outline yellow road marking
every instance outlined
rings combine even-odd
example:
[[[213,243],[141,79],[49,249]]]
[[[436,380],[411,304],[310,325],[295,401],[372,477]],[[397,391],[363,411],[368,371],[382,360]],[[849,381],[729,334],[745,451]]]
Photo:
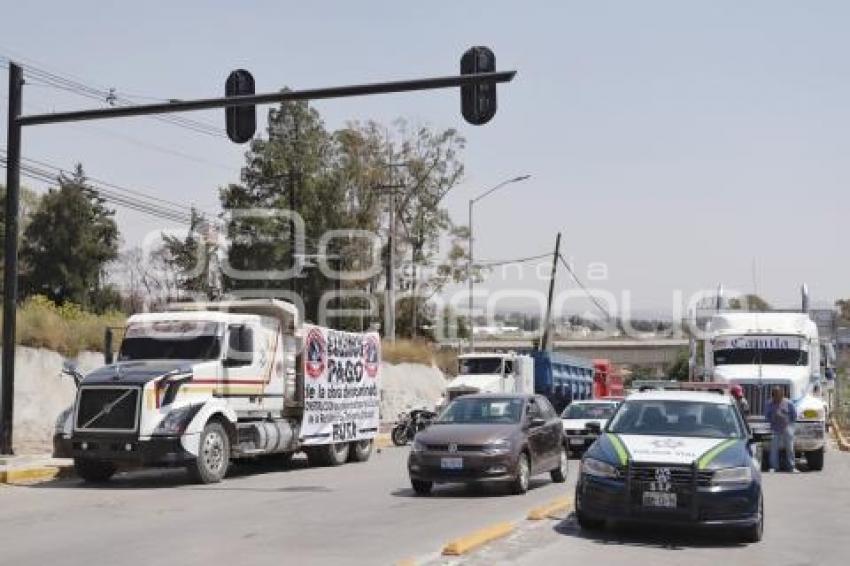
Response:
[[[516,527],[513,523],[501,522],[479,530],[465,536],[450,541],[443,549],[442,554],[448,556],[458,556],[463,555],[490,542],[506,536],[513,532]]]
[[[565,495],[564,497],[560,497],[544,505],[535,508],[530,511],[527,516],[527,520],[542,520],[548,518],[557,518],[557,515],[571,509],[573,505],[573,498]]]

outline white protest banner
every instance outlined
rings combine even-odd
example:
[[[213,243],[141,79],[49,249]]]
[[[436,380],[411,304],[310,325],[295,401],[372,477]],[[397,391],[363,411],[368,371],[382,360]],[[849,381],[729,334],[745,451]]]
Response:
[[[301,438],[304,445],[313,445],[346,442],[375,438],[379,424],[380,339],[377,333],[350,333],[317,326],[305,325],[303,364],[305,407],[302,421]]]

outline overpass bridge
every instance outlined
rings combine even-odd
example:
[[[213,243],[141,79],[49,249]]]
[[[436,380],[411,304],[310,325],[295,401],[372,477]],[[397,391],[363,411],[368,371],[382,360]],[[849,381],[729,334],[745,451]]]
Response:
[[[585,358],[608,358],[616,365],[635,366],[650,369],[656,376],[662,376],[666,368],[673,364],[682,351],[688,349],[689,343],[687,339],[673,338],[653,338],[651,339],[622,339],[554,340],[552,346],[553,350]],[[527,339],[486,340],[476,339],[475,346],[477,351],[499,351],[527,349],[531,347],[531,341]],[[457,347],[457,343],[453,344],[443,343],[444,347],[452,346]]]

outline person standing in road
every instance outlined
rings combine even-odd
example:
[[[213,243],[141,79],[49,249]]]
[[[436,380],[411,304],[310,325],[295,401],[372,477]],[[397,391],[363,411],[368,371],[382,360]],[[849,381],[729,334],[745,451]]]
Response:
[[[746,419],[749,414],[749,405],[747,400],[744,396],[742,387],[737,384],[732,385],[730,392],[733,398],[734,398],[742,416]]]
[[[785,397],[781,388],[775,386],[771,392],[771,399],[767,405],[765,416],[771,427],[772,435],[770,445],[770,465],[771,471],[780,470],[779,451],[785,450],[785,467],[791,472],[796,472],[794,461],[794,429],[796,418],[796,410],[793,404]]]

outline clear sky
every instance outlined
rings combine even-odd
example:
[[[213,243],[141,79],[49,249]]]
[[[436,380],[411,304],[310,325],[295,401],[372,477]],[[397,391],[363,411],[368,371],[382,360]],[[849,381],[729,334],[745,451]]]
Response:
[[[530,172],[533,179],[504,189],[476,205],[476,256],[483,260],[532,255],[550,250],[556,231],[563,230],[565,251],[584,277],[588,262],[606,262],[609,278],[593,284],[618,295],[627,288],[637,308],[669,310],[674,288],[689,292],[723,283],[750,292],[753,288],[752,266],[755,258],[758,291],[774,304],[796,305],[798,284],[807,280],[817,303],[850,296],[847,246],[850,168],[850,4],[843,2],[750,1],[404,2],[28,2],[4,0],[0,3],[0,55],[13,56],[124,94],[164,98],[203,97],[222,93],[225,75],[238,66],[252,70],[260,91],[456,73],[462,50],[478,43],[494,48],[499,68],[520,71],[514,83],[500,87],[498,116],[484,128],[463,123],[456,91],[405,94],[316,103],[330,129],[356,119],[388,122],[400,116],[437,127],[457,126],[467,138],[467,179],[446,201],[456,221],[465,222],[467,199],[507,177]],[[45,126],[25,130],[24,156],[61,165],[82,161],[92,176],[217,211],[216,187],[237,179],[245,147],[141,118],[76,125]],[[26,89],[25,112],[84,107],[94,102],[34,84]],[[137,214],[119,213],[127,245],[162,225]],[[187,116],[223,125],[222,111]],[[2,77],[0,119],[6,128],[6,77]],[[518,285],[515,277],[488,282],[493,289]],[[545,283],[526,279],[524,284],[542,291]]]

